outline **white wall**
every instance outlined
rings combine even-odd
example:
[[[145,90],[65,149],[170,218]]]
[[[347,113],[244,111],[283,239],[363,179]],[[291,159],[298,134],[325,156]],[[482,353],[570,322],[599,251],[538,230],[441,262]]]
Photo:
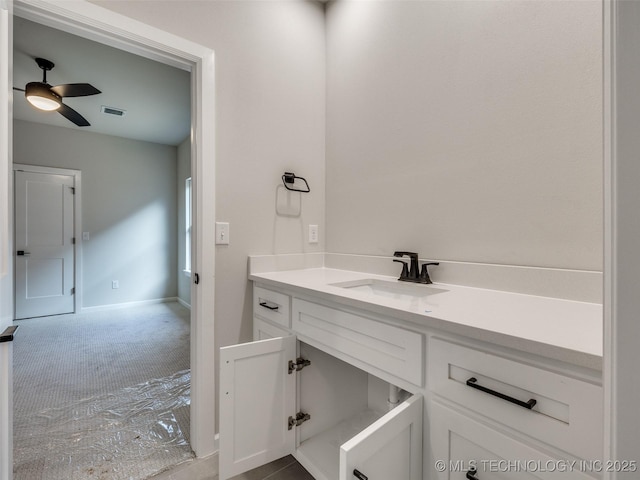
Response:
[[[90,241],[82,241],[83,257],[83,308],[171,297],[177,297],[177,181],[177,151],[175,147],[103,135],[72,129],[14,121],[14,162],[19,163],[82,170],[82,229],[90,234]],[[112,289],[112,280],[119,280],[120,289]]]
[[[432,259],[593,270],[602,270],[602,5],[600,1],[470,2],[439,1],[373,2],[341,0],[327,4],[327,252],[390,255],[395,250],[412,250]]]
[[[324,20],[323,7],[320,3],[302,0],[296,1],[119,1],[99,0],[94,3],[215,50],[216,88],[216,219],[230,223],[230,246],[216,246],[216,347],[250,340],[252,335],[251,290],[247,277],[247,256],[253,254],[294,253],[306,251],[323,251],[324,213],[325,67]],[[284,171],[293,171],[309,180],[312,192],[302,197],[302,214],[298,217],[277,216],[275,209],[276,196]],[[308,224],[320,224],[321,240],[316,246],[306,243]]]
[[[191,176],[191,140],[188,136],[177,148],[177,246],[178,250],[177,257],[177,274],[178,298],[186,304],[191,305],[191,277],[185,274],[185,238],[186,230],[185,207],[185,180]]]

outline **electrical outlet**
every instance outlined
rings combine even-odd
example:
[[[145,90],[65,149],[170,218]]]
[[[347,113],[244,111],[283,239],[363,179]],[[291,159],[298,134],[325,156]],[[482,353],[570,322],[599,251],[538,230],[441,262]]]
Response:
[[[119,289],[119,282],[118,280],[114,280],[113,282],[112,280],[112,289]]]
[[[318,243],[318,225],[309,225],[309,238],[308,240],[310,244],[314,244]]]

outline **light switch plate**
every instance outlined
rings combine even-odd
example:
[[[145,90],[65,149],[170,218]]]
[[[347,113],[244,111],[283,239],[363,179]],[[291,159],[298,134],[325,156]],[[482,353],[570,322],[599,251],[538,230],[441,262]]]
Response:
[[[83,232],[82,235],[82,239],[85,240],[90,240],[90,232]]]
[[[216,222],[216,234],[215,232],[216,239],[215,243],[218,245],[226,245],[230,244],[229,239],[230,230],[228,222]]]

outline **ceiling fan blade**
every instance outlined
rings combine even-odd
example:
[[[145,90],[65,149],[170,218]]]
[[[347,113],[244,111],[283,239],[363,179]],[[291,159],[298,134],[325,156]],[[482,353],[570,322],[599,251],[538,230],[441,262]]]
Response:
[[[86,126],[90,126],[90,123],[81,115],[76,111],[65,104],[61,104],[60,108],[56,111],[75,124],[80,127]]]
[[[13,87],[13,90],[24,92],[25,92],[25,90],[17,87]]]
[[[52,91],[61,97],[75,97],[95,95],[102,92],[90,84],[86,83],[74,83],[72,84],[63,84],[51,87],[51,91]]]

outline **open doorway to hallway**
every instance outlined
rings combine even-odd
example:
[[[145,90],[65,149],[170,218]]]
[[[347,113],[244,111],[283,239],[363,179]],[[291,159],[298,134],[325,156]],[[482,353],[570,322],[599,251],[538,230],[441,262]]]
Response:
[[[14,95],[14,162],[81,170],[84,188],[81,202],[82,230],[74,232],[78,249],[74,260],[82,265],[75,285],[83,300],[75,305],[76,315],[48,316],[44,311],[34,315],[41,318],[21,321],[21,341],[15,344],[15,419],[15,479],[72,478],[71,471],[82,471],[87,477],[108,474],[110,478],[143,478],[191,455],[189,444],[189,370],[190,280],[185,258],[186,219],[185,180],[190,177],[190,73],[132,55],[16,17],[14,24],[14,85],[29,82],[27,70],[34,55],[57,61],[60,77],[49,76],[50,83],[65,83],[80,75],[76,69],[83,69],[82,79],[102,88],[99,104],[116,105],[127,113],[119,118],[105,117],[84,98],[74,105],[93,125],[87,129],[66,124],[66,118],[29,109],[21,113],[25,99]],[[168,114],[141,115],[136,109],[144,109],[142,90],[159,89],[164,82],[174,92],[182,88],[183,115],[170,126],[149,125],[153,117],[166,121]],[[113,94],[121,88],[100,68],[106,67],[135,99],[115,102]],[[155,82],[138,77],[140,64],[150,64]],[[166,453],[168,444],[179,448],[159,460],[153,456],[154,444]],[[135,127],[123,127],[113,122],[136,119]],[[156,90],[155,97],[168,100],[171,95]],[[73,469],[61,473],[62,463]],[[174,79],[167,69],[180,73]],[[137,465],[134,472],[127,462]],[[143,413],[153,413],[147,420]]]

